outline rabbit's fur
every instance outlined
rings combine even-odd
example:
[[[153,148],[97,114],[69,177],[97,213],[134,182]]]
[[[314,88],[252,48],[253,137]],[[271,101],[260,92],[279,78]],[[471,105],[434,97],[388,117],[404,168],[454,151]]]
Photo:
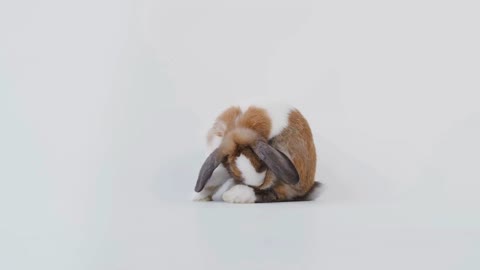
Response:
[[[210,154],[201,170],[197,184],[195,200],[211,200],[214,193],[221,195],[224,201],[235,203],[273,202],[311,199],[309,195],[315,194],[314,189],[320,187],[319,183],[315,183],[316,152],[311,130],[306,120],[298,110],[289,106],[278,106],[251,106],[243,110],[239,107],[230,107],[219,115],[207,135],[207,143]]]

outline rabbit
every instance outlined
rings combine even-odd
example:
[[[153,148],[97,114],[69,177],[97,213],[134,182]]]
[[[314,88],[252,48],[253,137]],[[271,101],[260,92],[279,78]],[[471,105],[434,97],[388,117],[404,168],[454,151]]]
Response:
[[[209,154],[202,166],[195,187],[196,194],[194,200],[212,200],[212,196],[219,193],[225,202],[236,203],[259,203],[301,200],[310,200],[316,197],[321,186],[320,182],[315,182],[316,158],[316,151],[311,130],[307,121],[299,111],[291,106],[283,105],[258,106],[253,105],[245,109],[235,106],[228,108],[219,115],[207,135],[207,146]]]

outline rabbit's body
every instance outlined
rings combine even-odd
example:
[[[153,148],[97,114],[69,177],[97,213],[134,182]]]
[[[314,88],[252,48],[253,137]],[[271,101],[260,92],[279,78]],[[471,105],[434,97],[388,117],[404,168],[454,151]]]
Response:
[[[223,201],[238,203],[285,201],[302,199],[314,188],[314,182],[316,163],[316,154],[312,134],[308,123],[298,110],[288,106],[251,106],[247,109],[242,111],[239,107],[230,107],[219,116],[207,135],[207,144],[211,157],[218,157],[216,169],[205,163],[200,175],[207,166],[212,176],[207,177],[205,187],[196,196],[196,200],[210,200],[213,194],[223,185],[221,191],[227,190],[222,194]],[[272,162],[271,155],[277,162]],[[274,151],[273,155],[269,154]]]

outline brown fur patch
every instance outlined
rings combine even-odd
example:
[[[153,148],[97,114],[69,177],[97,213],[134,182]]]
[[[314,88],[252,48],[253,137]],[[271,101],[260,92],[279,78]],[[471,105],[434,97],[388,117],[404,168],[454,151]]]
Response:
[[[237,106],[233,106],[229,108],[228,108],[217,117],[217,120],[223,121],[227,126],[227,130],[232,130],[235,125],[236,120],[242,113],[241,109]]]
[[[242,176],[241,172],[236,165],[237,154],[235,153],[236,154],[229,155],[224,163],[225,168],[227,168],[227,170],[232,178],[237,181],[241,181],[242,180]]]
[[[235,126],[236,119],[242,114],[241,109],[238,107],[233,106],[227,109],[220,114],[217,118],[213,126],[210,130],[207,135],[207,141],[209,144],[214,137],[215,136],[224,137],[226,133],[230,130],[232,130]]]
[[[259,134],[264,138],[268,138],[271,130],[271,121],[266,110],[258,107],[250,106],[241,116],[238,120],[237,126],[251,129],[255,131]]]
[[[258,133],[251,129],[245,128],[237,128],[233,130],[227,135],[231,135],[233,141],[237,144],[242,146],[247,145],[254,143],[257,139],[258,137]]]
[[[303,196],[311,189],[314,184],[316,167],[316,151],[311,130],[306,120],[298,110],[293,110],[289,117],[289,125],[283,130],[281,134],[274,138],[272,145],[289,156],[299,175],[300,181],[292,187],[296,192],[295,196]]]
[[[237,151],[241,150],[247,146],[251,144],[258,138],[258,134],[254,131],[250,129],[242,128],[236,128],[227,132],[220,146],[221,152],[225,155],[233,155]]]
[[[258,189],[263,190],[270,188],[277,180],[276,176],[275,176],[271,170],[267,170],[264,180],[264,182],[258,188]]]

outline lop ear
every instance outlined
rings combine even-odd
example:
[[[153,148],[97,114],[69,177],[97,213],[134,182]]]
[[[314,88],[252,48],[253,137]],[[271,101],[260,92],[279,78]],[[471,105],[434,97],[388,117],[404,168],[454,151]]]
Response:
[[[288,184],[297,184],[299,181],[299,176],[297,171],[294,165],[287,156],[264,141],[259,140],[251,147],[255,153],[278,178]]]
[[[219,148],[217,148],[209,155],[202,166],[196,183],[195,189],[196,193],[202,191],[208,181],[211,177],[215,169],[219,166],[222,161],[224,157],[219,150]]]

